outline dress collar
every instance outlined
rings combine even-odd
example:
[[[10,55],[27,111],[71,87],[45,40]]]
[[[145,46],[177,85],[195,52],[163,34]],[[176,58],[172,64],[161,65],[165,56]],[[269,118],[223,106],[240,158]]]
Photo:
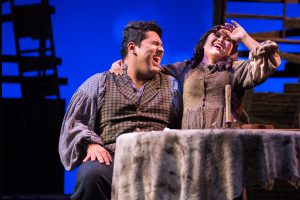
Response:
[[[215,65],[207,64],[203,62],[200,62],[200,64],[198,66],[199,69],[203,69],[205,71],[210,72],[214,70],[215,70]]]

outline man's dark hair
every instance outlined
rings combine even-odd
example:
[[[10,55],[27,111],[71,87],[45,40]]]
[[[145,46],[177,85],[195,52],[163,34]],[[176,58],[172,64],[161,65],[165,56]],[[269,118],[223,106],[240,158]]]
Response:
[[[145,32],[149,31],[153,31],[157,33],[161,39],[162,35],[162,29],[157,25],[155,21],[146,22],[144,21],[132,21],[127,24],[123,31],[122,41],[121,54],[123,59],[125,58],[128,53],[128,47],[127,47],[129,42],[133,42],[136,45],[140,47],[141,41],[145,39],[146,35],[145,36]]]

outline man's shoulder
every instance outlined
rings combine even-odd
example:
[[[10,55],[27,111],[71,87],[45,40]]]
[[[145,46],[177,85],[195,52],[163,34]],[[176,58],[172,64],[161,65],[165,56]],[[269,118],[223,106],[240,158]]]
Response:
[[[98,73],[91,76],[81,85],[84,86],[90,86],[94,85],[94,86],[99,84],[100,83],[104,81],[105,83],[106,76],[106,72],[102,72],[104,73]]]
[[[79,90],[84,91],[86,94],[91,95],[96,93],[100,93],[99,92],[100,89],[105,87],[106,75],[105,71],[104,73],[98,73],[93,75],[86,80],[79,88]]]

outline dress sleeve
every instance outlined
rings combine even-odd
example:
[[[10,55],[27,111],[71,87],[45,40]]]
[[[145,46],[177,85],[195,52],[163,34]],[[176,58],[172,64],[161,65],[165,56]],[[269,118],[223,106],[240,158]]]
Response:
[[[251,88],[263,82],[274,73],[279,65],[280,65],[281,61],[280,57],[278,53],[278,45],[274,42],[268,40],[268,41],[263,42],[261,46],[255,49],[249,53],[249,60],[243,61],[237,61],[233,63],[234,77],[234,85],[237,87],[246,89]]]
[[[165,74],[170,75],[179,80],[180,80],[184,70],[186,68],[187,64],[188,61],[185,61],[181,62],[177,62],[172,64],[168,64],[162,65],[161,72]]]
[[[73,96],[70,102],[62,124],[59,141],[59,153],[62,163],[66,170],[71,170],[78,166],[82,161],[86,155],[86,151],[87,145],[93,143],[103,145],[103,142],[99,134],[95,133],[95,127],[97,115],[98,110],[102,104],[105,90],[105,74],[96,74],[83,83],[78,89]]]

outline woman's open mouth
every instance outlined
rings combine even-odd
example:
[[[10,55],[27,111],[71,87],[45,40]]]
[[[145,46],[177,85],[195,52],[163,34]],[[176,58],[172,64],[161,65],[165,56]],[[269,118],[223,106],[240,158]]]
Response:
[[[221,43],[215,42],[214,44],[213,42],[213,47],[214,47],[219,50],[221,51],[225,48],[224,47]]]

